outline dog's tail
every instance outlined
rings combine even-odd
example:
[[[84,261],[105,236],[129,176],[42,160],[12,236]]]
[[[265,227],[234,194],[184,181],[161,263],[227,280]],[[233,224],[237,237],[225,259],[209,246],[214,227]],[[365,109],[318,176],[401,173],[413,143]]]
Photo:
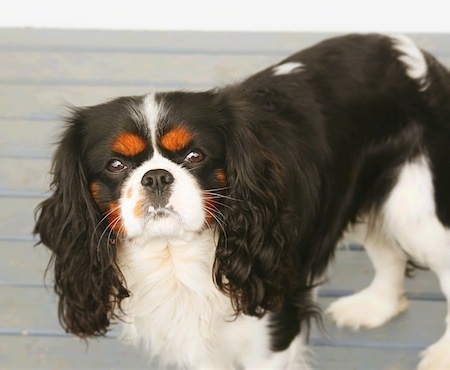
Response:
[[[435,121],[440,122],[449,121],[450,115],[450,73],[434,56],[418,47],[409,37],[401,35],[391,37],[393,48],[399,53],[398,60],[404,65],[407,76],[416,82],[418,90],[422,95],[426,103],[437,116]]]

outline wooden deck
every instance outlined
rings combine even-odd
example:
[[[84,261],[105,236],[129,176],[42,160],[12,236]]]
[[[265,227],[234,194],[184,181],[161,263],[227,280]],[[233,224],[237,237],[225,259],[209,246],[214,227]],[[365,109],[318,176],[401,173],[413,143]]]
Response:
[[[0,182],[0,369],[23,368],[33,369],[104,368],[110,369],[143,368],[147,365],[140,355],[117,341],[116,330],[107,338],[90,341],[88,345],[64,333],[57,322],[56,301],[51,287],[45,287],[44,272],[49,256],[44,247],[33,248],[34,241],[31,235],[34,207],[47,195],[49,179],[48,172],[52,147],[60,128],[60,119],[68,104],[91,105],[119,95],[139,94],[155,90],[183,88],[201,89],[235,81],[292,53],[328,36],[323,34],[162,32],[67,31],[22,29],[0,29],[0,166],[2,173]],[[338,330],[326,319],[327,337],[315,329],[310,342],[316,358],[316,368],[325,370],[414,369],[419,352],[440,337],[444,329],[445,305],[434,275],[421,271],[414,280],[408,280],[408,294],[411,299],[409,310],[382,328],[355,333],[348,330]],[[372,269],[364,251],[339,251],[331,280],[320,292],[320,303],[325,307],[336,297],[365,287],[371,279]],[[450,35],[410,35],[418,44],[432,52],[446,65],[450,65]],[[157,369],[159,364],[153,363],[150,367]]]

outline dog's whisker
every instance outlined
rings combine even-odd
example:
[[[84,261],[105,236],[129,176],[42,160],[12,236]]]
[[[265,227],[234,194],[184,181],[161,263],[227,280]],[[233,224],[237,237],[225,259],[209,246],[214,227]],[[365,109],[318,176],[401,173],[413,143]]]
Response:
[[[215,198],[222,198],[238,202],[242,200],[235,198],[234,198],[230,196],[215,192],[216,191],[204,190],[203,193],[207,195],[212,196]]]
[[[216,223],[221,229],[224,235],[226,235],[226,231],[225,227],[223,223],[223,219],[222,219],[219,217],[218,217],[217,213],[213,211],[206,207],[204,207],[205,212],[209,214],[212,218],[213,217],[216,222]],[[210,227],[209,224],[208,226]]]
[[[111,237],[112,232],[113,232],[115,227],[120,220],[121,220],[121,215],[117,216],[107,224],[105,228],[102,232],[97,243],[97,254],[99,253],[101,248],[100,244],[102,240],[105,236],[108,231],[108,238],[107,236],[108,242],[106,243],[108,243]],[[103,222],[106,219],[120,208],[119,206],[113,208],[108,212],[105,215],[102,219]]]
[[[111,214],[119,209],[119,207],[115,207],[111,209],[106,213],[105,213],[98,223],[97,223],[91,236],[91,244],[97,232],[97,231],[102,224]],[[105,226],[108,227],[108,226],[109,225]],[[100,239],[101,241],[101,236]]]

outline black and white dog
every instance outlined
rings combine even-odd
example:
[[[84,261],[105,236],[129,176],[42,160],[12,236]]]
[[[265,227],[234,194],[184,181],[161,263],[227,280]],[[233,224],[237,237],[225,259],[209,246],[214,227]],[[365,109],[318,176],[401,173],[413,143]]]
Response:
[[[103,335],[112,321],[123,320],[125,339],[166,364],[189,368],[306,368],[303,340],[311,317],[318,316],[313,291],[326,272],[338,242],[349,235],[365,245],[377,272],[371,285],[363,291],[333,303],[328,310],[338,325],[356,328],[380,326],[407,308],[403,287],[404,274],[408,261],[430,268],[438,275],[444,295],[450,297],[450,76],[446,69],[404,36],[350,35],[326,40],[252,76],[238,84],[202,92],[159,92],[143,96],[123,97],[96,106],[73,109],[53,161],[53,194],[38,207],[35,232],[52,251],[60,321],[66,330],[81,337]],[[442,338],[424,352],[419,369],[450,368],[450,328]]]

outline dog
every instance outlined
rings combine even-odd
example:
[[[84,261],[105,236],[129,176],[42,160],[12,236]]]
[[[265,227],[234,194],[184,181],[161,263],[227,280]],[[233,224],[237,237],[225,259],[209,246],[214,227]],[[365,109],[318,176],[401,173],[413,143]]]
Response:
[[[446,299],[450,297],[450,77],[448,71],[430,54],[420,49],[408,37],[371,34],[351,34],[325,40],[257,73],[239,83],[200,92],[181,91],[157,92],[142,96],[121,97],[99,105],[71,109],[53,161],[52,195],[37,207],[35,233],[52,252],[51,266],[54,270],[55,290],[59,298],[59,319],[65,330],[83,338],[105,335],[111,323],[123,322],[123,339],[166,365],[198,369],[267,368],[309,368],[305,341],[311,320],[321,316],[314,299],[316,288],[323,280],[339,242],[352,238],[364,244],[376,270],[372,284],[360,293],[339,299],[327,309],[337,325],[356,328],[380,326],[407,308],[403,287],[404,272],[409,261],[435,271]],[[419,369],[450,368],[450,314],[444,336],[423,353]]]

